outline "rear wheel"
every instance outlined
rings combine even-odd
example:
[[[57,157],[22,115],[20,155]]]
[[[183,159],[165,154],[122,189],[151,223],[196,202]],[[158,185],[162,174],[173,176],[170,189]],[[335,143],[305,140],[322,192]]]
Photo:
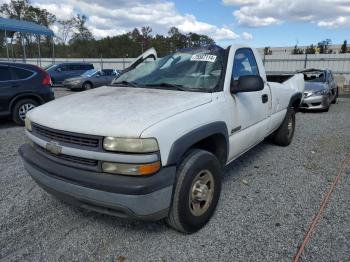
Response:
[[[338,89],[337,87],[335,96],[332,102],[334,104],[336,104],[338,96]]]
[[[82,86],[83,91],[84,90],[88,90],[93,88],[93,86],[91,82],[84,82]]]
[[[288,146],[292,141],[294,135],[295,127],[295,112],[293,108],[289,108],[285,117],[280,127],[272,134],[271,138],[274,143],[281,146]]]
[[[166,221],[168,225],[177,230],[184,233],[193,233],[200,229],[209,221],[215,210],[220,195],[221,187],[221,182],[220,165],[218,160],[214,155],[207,151],[195,149],[190,151],[181,163],[177,172],[177,180],[174,191],[172,203],[168,217]]]
[[[25,115],[26,117],[27,112],[28,112],[38,106],[38,104],[35,100],[31,99],[25,99],[18,101],[13,108],[12,114],[12,118],[15,123],[19,125],[24,125]]]

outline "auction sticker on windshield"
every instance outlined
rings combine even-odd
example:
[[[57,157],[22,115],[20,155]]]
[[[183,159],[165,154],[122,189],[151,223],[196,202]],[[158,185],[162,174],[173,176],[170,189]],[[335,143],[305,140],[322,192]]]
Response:
[[[216,61],[217,56],[216,55],[200,54],[196,54],[192,56],[190,60],[193,61],[197,61],[212,62],[212,63]]]

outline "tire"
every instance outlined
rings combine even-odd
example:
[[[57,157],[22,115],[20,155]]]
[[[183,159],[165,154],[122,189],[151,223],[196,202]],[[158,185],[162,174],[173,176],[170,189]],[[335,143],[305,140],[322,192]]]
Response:
[[[82,85],[82,90],[88,90],[93,88],[93,84],[90,82],[84,82]]]
[[[19,125],[24,125],[25,114],[29,111],[33,109],[38,106],[38,102],[32,99],[25,99],[18,101],[14,106],[12,112],[12,118],[15,123]]]
[[[205,226],[212,216],[216,208],[221,190],[221,168],[218,160],[212,153],[202,150],[195,149],[190,151],[183,160],[177,171],[177,179],[173,194],[173,198],[168,217],[166,219],[167,224],[174,229],[180,232],[188,234],[193,233]],[[197,187],[197,191],[193,190]],[[193,199],[195,197],[198,199]]]
[[[280,127],[274,132],[271,138],[272,138],[273,143],[277,145],[286,147],[287,146],[291,143],[294,135],[295,127],[295,112],[293,108],[289,108],[287,112],[285,118],[282,123]]]
[[[332,102],[332,104],[336,104],[338,96],[338,87],[336,90],[336,94]]]

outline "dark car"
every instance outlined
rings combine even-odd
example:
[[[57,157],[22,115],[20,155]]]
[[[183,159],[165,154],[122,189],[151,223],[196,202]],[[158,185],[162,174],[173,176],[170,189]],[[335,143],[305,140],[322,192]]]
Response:
[[[65,79],[82,75],[85,72],[94,68],[93,64],[87,63],[79,63],[73,62],[75,63],[70,62],[72,63],[65,63],[49,65],[50,66],[45,67],[45,70],[50,74],[53,84],[62,84]]]
[[[48,73],[42,69],[34,65],[14,63],[0,63],[0,117],[7,117],[11,116],[14,122],[23,126],[26,113],[37,106],[45,103],[54,99],[54,94],[51,86],[52,84],[51,79]]]
[[[317,110],[321,110],[328,111],[331,104],[336,102],[338,95],[338,87],[331,70],[311,69],[307,69],[299,72],[304,74],[305,85],[304,96],[301,107],[302,109]]]
[[[119,74],[117,70],[112,69],[108,69],[98,70],[92,69],[87,71],[80,76],[66,79],[63,83],[64,87],[71,89],[80,89],[85,90],[102,86],[111,84],[112,80],[116,78]]]

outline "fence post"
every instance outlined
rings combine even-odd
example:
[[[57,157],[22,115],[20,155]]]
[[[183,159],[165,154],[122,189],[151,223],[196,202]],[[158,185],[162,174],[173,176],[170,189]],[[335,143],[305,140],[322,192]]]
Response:
[[[305,55],[304,68],[305,70],[307,68],[308,54],[306,53]]]

